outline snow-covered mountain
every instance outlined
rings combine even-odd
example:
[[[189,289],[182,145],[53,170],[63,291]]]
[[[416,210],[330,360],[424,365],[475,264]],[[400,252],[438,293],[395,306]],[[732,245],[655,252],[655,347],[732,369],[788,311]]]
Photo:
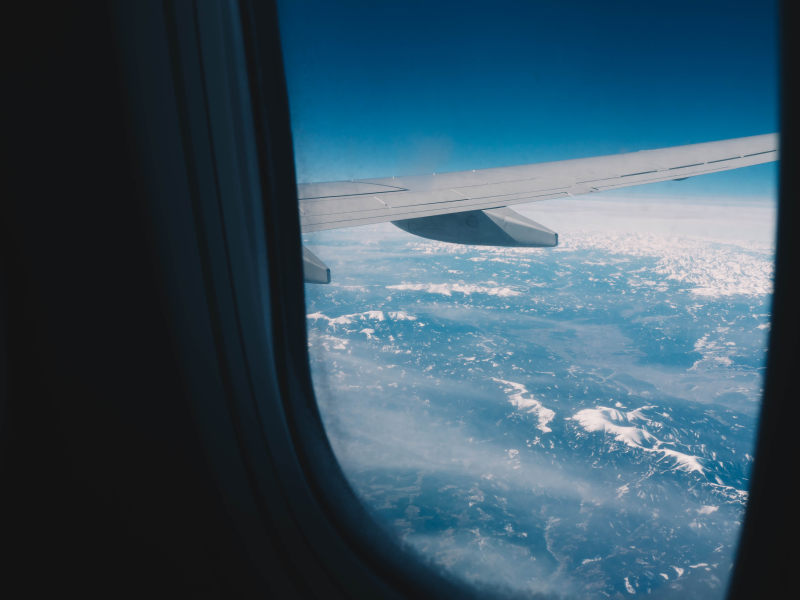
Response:
[[[384,225],[361,229],[358,243],[348,230],[313,235],[308,240],[331,267],[335,280],[328,286],[307,286],[309,346],[317,398],[335,451],[352,484],[377,519],[418,552],[450,572],[480,584],[514,592],[544,591],[579,598],[627,597],[648,592],[657,597],[722,598],[746,501],[768,330],[772,259],[770,239],[763,231],[772,216],[770,204],[746,205],[739,215],[713,204],[694,209],[693,230],[679,234],[656,219],[648,228],[641,217],[633,234],[574,216],[557,249],[476,248],[422,241]],[[638,205],[631,203],[628,211],[618,210],[628,226]],[[742,237],[744,217],[754,235]]]

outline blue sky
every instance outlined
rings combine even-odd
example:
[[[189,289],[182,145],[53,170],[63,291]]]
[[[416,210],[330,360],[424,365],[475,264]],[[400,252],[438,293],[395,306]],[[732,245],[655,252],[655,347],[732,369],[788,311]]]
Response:
[[[373,2],[302,0],[281,0],[279,4],[299,181],[318,181],[459,170],[555,160],[759,134],[778,130],[777,20],[775,1],[569,2]],[[773,196],[777,169],[774,164],[634,189],[638,193],[690,196],[694,195]]]

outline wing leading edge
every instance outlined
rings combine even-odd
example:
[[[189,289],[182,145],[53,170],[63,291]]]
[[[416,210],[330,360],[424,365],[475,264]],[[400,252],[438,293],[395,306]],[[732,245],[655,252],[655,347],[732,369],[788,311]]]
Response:
[[[306,232],[488,209],[650,183],[679,179],[774,161],[778,159],[778,134],[766,134],[754,136],[628,153],[506,167],[428,175],[303,184],[297,185],[302,231]]]

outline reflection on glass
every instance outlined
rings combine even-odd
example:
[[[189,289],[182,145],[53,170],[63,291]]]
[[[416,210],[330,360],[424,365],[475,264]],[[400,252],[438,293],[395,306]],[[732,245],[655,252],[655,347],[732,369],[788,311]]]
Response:
[[[559,247],[538,249],[462,246],[417,238],[387,223],[304,235],[304,243],[332,269],[330,285],[306,285],[309,343],[315,389],[331,443],[352,485],[375,516],[410,547],[458,577],[495,590],[557,593],[567,597],[600,598],[652,593],[656,597],[723,597],[747,498],[768,335],[775,220],[775,164],[682,181],[530,204],[515,209],[559,232]],[[345,179],[509,165],[774,132],[776,115],[774,6],[744,3],[738,13],[711,2],[701,9],[633,3],[613,9],[580,3],[548,9],[493,4],[475,11],[459,6],[370,7],[286,2],[280,7],[300,181]]]

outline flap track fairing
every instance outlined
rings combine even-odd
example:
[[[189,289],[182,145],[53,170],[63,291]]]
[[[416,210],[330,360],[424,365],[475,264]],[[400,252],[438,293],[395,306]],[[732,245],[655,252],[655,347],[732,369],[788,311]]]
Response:
[[[304,282],[309,283],[328,284],[331,280],[330,270],[320,259],[304,246],[303,249],[303,262]]]
[[[469,211],[394,221],[392,223],[403,230],[418,236],[439,241],[463,244],[510,247],[553,247],[558,245],[558,234],[546,227],[529,219],[507,207]]]

